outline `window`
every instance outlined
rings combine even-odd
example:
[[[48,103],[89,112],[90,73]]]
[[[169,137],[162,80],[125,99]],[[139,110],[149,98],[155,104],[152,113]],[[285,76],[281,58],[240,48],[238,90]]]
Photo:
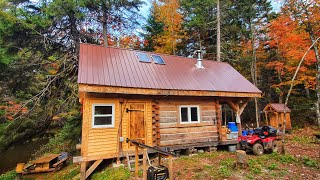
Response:
[[[180,122],[183,123],[199,123],[200,121],[200,119],[199,106],[191,105],[189,106],[180,106]]]
[[[140,62],[151,62],[151,60],[146,53],[137,52],[137,56],[138,56]]]
[[[110,127],[114,127],[114,104],[93,104],[92,107],[92,126],[93,128]]]
[[[158,55],[151,55],[152,58],[156,64],[165,64],[165,63],[162,57]]]

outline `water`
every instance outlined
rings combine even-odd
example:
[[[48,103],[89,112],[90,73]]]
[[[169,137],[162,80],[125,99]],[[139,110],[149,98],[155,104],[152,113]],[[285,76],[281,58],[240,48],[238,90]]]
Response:
[[[34,141],[28,142],[29,143],[15,145],[15,147],[11,148],[4,152],[0,152],[0,174],[10,170],[15,169],[17,163],[25,163],[29,161],[33,153],[34,154],[40,147],[40,146],[45,144],[49,141],[48,140],[47,138],[42,138]]]

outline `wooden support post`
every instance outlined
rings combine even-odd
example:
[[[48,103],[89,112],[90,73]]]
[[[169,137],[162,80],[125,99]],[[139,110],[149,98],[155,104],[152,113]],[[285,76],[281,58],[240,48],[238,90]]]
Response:
[[[86,178],[86,172],[87,162],[85,161],[83,162],[81,162],[80,167],[80,178],[81,180],[85,180]]]
[[[169,179],[173,179],[173,167],[172,156],[169,156]]]
[[[135,177],[138,178],[138,174],[139,164],[139,151],[138,146],[135,146]]]
[[[146,163],[147,159],[147,150],[145,147],[143,150],[143,180],[147,180],[147,163],[146,165],[147,161]]]

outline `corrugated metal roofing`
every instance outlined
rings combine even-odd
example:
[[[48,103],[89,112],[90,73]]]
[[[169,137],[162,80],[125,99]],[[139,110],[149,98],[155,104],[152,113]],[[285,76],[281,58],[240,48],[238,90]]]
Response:
[[[109,86],[158,89],[175,90],[198,90],[232,92],[261,93],[261,91],[257,88],[227,63],[207,60],[203,60],[204,69],[200,69],[195,66],[197,59],[147,52],[145,52],[150,58],[152,54],[160,54],[166,64],[162,65],[153,62],[149,63],[140,62],[136,54],[138,51],[87,44],[80,44],[80,57],[78,79],[78,84],[102,85]]]
[[[284,112],[284,110],[287,112],[291,112],[291,110],[286,106],[282,103],[270,103],[270,106],[277,112]]]

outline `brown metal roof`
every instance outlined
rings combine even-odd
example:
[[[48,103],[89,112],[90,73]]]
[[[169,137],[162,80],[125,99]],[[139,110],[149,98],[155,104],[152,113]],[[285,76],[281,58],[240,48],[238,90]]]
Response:
[[[291,112],[291,110],[286,106],[282,103],[269,103],[271,104],[266,105],[271,107],[275,110],[273,111],[280,112],[284,112],[284,110],[287,112]]]
[[[138,51],[87,44],[80,44],[80,57],[78,79],[78,84],[100,85],[121,87],[144,88],[175,90],[197,90],[229,92],[262,93],[258,88],[257,88],[227,63],[207,60],[203,60],[204,69],[199,69],[195,66],[196,62],[196,59],[162,54],[157,54],[162,56],[166,64],[165,65],[155,64],[154,62],[148,63],[140,62],[136,54]],[[145,52],[149,56],[157,53]]]

